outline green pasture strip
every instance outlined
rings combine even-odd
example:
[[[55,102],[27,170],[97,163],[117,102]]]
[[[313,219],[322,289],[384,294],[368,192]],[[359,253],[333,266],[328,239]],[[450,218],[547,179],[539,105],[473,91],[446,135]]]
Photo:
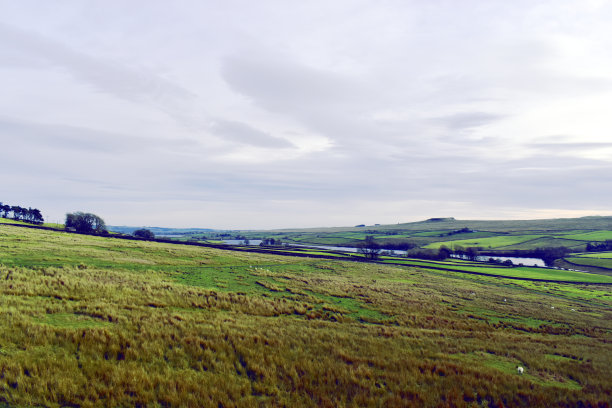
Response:
[[[485,266],[491,268],[507,268],[503,265],[494,265],[488,264],[481,262],[470,261],[464,260],[439,261],[433,260],[426,260],[415,258],[400,258],[386,257],[384,256],[379,259],[384,263],[402,264],[415,265],[430,266],[453,267],[483,267]]]
[[[432,262],[422,261],[406,261],[393,262],[389,261],[385,263],[402,264],[409,266],[415,266],[437,268],[460,272],[471,272],[513,278],[570,282],[603,283],[608,284],[612,284],[612,276],[593,274],[583,272],[560,270],[546,268],[524,267],[491,266],[486,264],[479,266],[463,266],[459,264],[436,264]]]
[[[583,241],[566,239],[560,238],[556,238],[548,236],[543,236],[543,237],[530,240],[510,245],[497,247],[496,249],[501,250],[511,250],[520,249],[525,250],[538,248],[551,247],[560,247],[562,246],[570,248],[580,249],[584,248],[585,242]]]
[[[601,275],[574,271],[558,270],[546,268],[520,267],[514,267],[498,269],[493,269],[485,267],[481,270],[489,270],[489,273],[511,277],[546,280],[574,282],[601,283],[612,284],[612,276]]]
[[[612,270],[612,258],[606,258],[602,259],[582,257],[568,257],[563,259],[570,263],[575,264],[578,266],[582,265],[610,269]]]
[[[601,241],[612,240],[612,231],[608,230],[604,230],[600,231],[596,231],[576,234],[570,234],[568,235],[564,234],[560,236],[560,238],[577,240],[584,241]]]
[[[388,234],[375,234],[371,236],[373,236],[375,240],[382,241],[400,241],[402,242],[410,240],[412,238],[410,235],[406,234],[386,235]]]
[[[444,234],[449,232],[452,230],[436,230],[434,231],[424,231],[409,233],[410,236],[419,237],[437,237],[441,235],[439,234]]]
[[[471,240],[481,238],[486,238],[500,236],[505,236],[495,232],[481,231],[471,232],[457,233],[449,235],[445,235],[453,231],[447,231],[438,234],[434,234],[422,235],[422,237],[427,237],[434,238],[446,241],[459,240],[463,239],[467,240]]]
[[[541,237],[543,235],[518,235],[514,236],[505,235],[501,236],[497,236],[474,239],[462,239],[431,243],[425,246],[424,248],[431,249],[438,249],[442,246],[446,246],[450,248],[457,246],[468,247],[473,247],[494,248],[511,245],[527,241]]]
[[[609,259],[612,259],[612,252],[588,252],[584,253],[578,253],[572,254],[572,257],[585,258]]]

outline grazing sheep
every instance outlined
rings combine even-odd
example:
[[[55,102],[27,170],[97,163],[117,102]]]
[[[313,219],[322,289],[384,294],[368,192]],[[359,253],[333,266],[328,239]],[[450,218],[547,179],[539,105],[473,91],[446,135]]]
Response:
[[[522,375],[524,371],[524,368],[521,366],[517,366],[517,373],[520,375]]]

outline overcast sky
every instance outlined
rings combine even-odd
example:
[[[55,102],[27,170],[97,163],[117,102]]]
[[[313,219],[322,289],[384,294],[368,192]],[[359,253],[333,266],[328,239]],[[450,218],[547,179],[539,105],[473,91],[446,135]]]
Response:
[[[62,221],[70,211],[94,212],[112,225],[230,228],[254,229],[408,222],[445,215],[465,219],[520,219],[612,214],[612,1],[462,0],[298,0],[56,1],[0,0],[0,202],[40,208],[47,221]]]

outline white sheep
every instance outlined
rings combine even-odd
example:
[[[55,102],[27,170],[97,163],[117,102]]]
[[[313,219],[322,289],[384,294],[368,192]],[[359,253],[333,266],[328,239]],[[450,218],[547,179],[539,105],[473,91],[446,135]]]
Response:
[[[522,366],[518,366],[517,369],[517,373],[520,375],[522,375],[524,371],[524,368]]]

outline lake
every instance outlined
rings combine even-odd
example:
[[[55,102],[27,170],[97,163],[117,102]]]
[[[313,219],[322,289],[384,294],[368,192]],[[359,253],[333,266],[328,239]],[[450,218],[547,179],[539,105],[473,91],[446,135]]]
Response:
[[[544,267],[546,266],[543,260],[538,258],[513,257],[493,256],[483,255],[481,256],[477,256],[475,260],[483,262],[487,262],[491,258],[498,260],[502,262],[509,260],[515,265],[523,264],[525,266],[533,266]],[[357,253],[359,249],[355,247],[327,246],[323,245],[313,245],[291,244],[289,246],[300,247],[304,247],[340,251]],[[382,251],[387,251],[392,253],[392,255],[401,256],[406,255],[406,251],[402,250],[390,250],[382,249]],[[244,245],[244,240],[224,240],[224,243],[231,245]],[[254,240],[249,240],[249,245],[254,246],[258,246],[263,240],[252,239]],[[459,259],[467,259],[466,257],[462,257],[458,255],[451,255],[451,257]]]
[[[525,266],[533,266],[544,267],[546,266],[543,260],[538,258],[512,257],[481,255],[483,256],[476,256],[475,260],[485,262],[492,258],[498,260],[503,263],[504,261],[509,260],[515,265],[523,264]],[[451,255],[452,258],[461,259],[468,259],[467,257],[458,255]]]

